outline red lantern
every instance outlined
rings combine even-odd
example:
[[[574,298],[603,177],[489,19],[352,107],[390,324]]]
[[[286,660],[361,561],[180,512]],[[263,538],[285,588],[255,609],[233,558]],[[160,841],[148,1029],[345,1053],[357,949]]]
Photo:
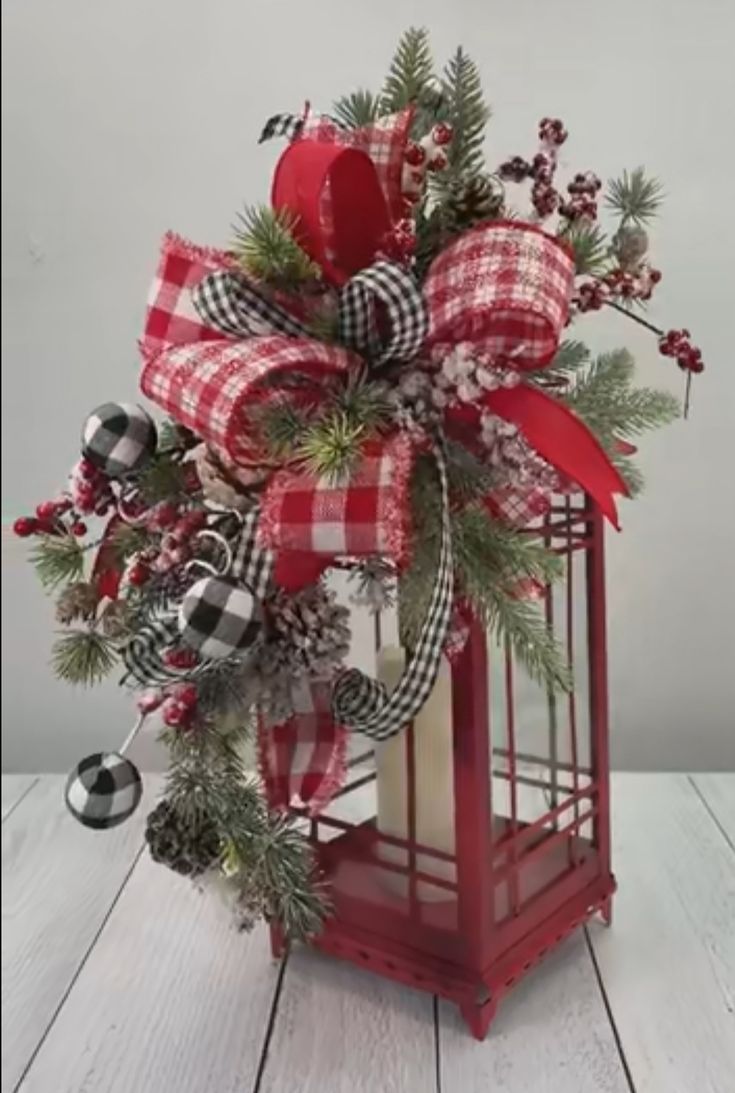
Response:
[[[449,746],[450,840],[432,837],[430,845],[421,841],[422,753],[414,725],[397,738],[403,761],[401,804],[404,838],[381,831],[375,805],[376,772],[371,752],[352,760],[350,779],[324,815],[309,819],[310,837],[331,887],[334,913],[312,945],[379,974],[457,1002],[474,1036],[483,1039],[502,996],[520,977],[598,909],[609,922],[615,882],[610,868],[608,739],[603,542],[603,519],[591,500],[563,498],[544,519],[544,541],[565,560],[565,581],[544,591],[547,620],[575,667],[575,690],[568,695],[546,694],[526,683],[509,651],[492,647],[480,625],[472,624],[467,644],[453,666]],[[283,932],[272,926],[273,953],[283,950]]]

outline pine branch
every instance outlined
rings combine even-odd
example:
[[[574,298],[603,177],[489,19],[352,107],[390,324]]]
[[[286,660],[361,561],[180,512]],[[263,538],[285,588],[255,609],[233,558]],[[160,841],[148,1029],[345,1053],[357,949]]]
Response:
[[[114,532],[111,545],[117,562],[122,565],[127,562],[130,558],[144,550],[151,540],[149,534],[143,526],[122,523],[118,525]]]
[[[384,426],[391,418],[392,408],[389,398],[389,387],[384,383],[367,380],[362,376],[350,380],[335,394],[333,403],[335,410],[344,415],[349,422],[356,426],[362,426],[366,432],[375,432]]]
[[[109,638],[95,630],[77,630],[63,635],[54,645],[52,653],[52,665],[58,678],[72,684],[91,686],[101,681],[112,670],[116,663],[116,647]]]
[[[181,816],[194,822],[202,812],[215,821],[226,849],[226,860],[231,884],[237,892],[239,906],[247,917],[261,917],[281,922],[289,936],[304,939],[319,930],[328,907],[325,890],[316,873],[312,850],[289,817],[270,813],[255,781],[246,771],[241,755],[228,735],[204,726],[195,733],[175,733],[166,738],[171,748],[172,764],[168,778],[167,796]]]
[[[400,40],[391,64],[380,98],[380,114],[389,114],[400,110],[413,103],[417,103],[422,96],[434,88],[435,80],[428,31],[424,28],[412,28],[405,32]]]
[[[70,535],[42,536],[30,555],[31,561],[44,588],[51,591],[63,584],[73,583],[82,579],[84,568],[84,550],[78,539]]]
[[[453,516],[452,527],[456,574],[459,586],[481,620],[500,639],[509,642],[514,653],[532,677],[554,689],[568,690],[571,685],[569,670],[563,654],[548,631],[544,617],[537,607],[515,595],[515,587],[526,578],[543,584],[552,583],[560,574],[560,560],[539,542],[493,520],[481,505],[471,505]],[[433,469],[425,459],[418,464],[412,485],[412,508],[415,520],[412,564],[399,580],[399,627],[402,644],[410,648],[415,642],[428,605],[438,560],[440,521],[439,497]]]
[[[634,368],[633,358],[627,350],[622,349],[598,356],[585,374],[581,375],[571,390],[564,395],[564,400],[588,425],[606,447],[612,448],[616,438],[635,436],[647,430],[666,425],[681,415],[678,401],[668,393],[649,388],[633,388],[632,383]]]
[[[273,459],[282,459],[292,454],[308,425],[309,417],[306,411],[300,412],[290,403],[284,400],[267,404],[254,418],[259,437]]]
[[[437,176],[437,184],[442,189],[447,189],[460,175],[478,173],[484,168],[483,147],[485,127],[490,115],[490,110],[484,99],[479,69],[460,46],[444,69],[442,84],[445,106],[445,118],[452,125],[454,133],[452,142],[447,147],[449,166]]]
[[[185,472],[180,460],[166,452],[158,452],[148,463],[141,474],[138,484],[141,495],[145,502],[151,505],[164,501],[172,500],[187,493]]]
[[[335,411],[308,427],[296,450],[296,456],[305,462],[313,474],[338,482],[347,474],[359,456],[367,431],[364,425],[358,422],[351,421],[347,415],[339,411]]]
[[[589,364],[590,358],[590,351],[583,343],[575,340],[565,340],[560,346],[554,358],[548,367],[529,374],[528,381],[543,388],[558,390],[566,388],[573,378],[581,369]]]
[[[233,248],[245,273],[260,281],[282,288],[293,288],[319,280],[321,275],[319,268],[299,245],[294,235],[298,219],[287,210],[275,210],[267,206],[251,206],[240,215]]]
[[[370,124],[380,115],[380,100],[369,91],[363,89],[359,89],[352,93],[341,97],[333,106],[333,113],[336,119],[351,129],[359,128]]]
[[[643,226],[657,215],[664,198],[663,186],[657,178],[648,178],[643,167],[639,167],[631,172],[625,170],[620,178],[611,180],[608,185],[608,190],[605,201],[606,205],[621,218],[621,225],[630,222]]]
[[[573,687],[571,670],[565,655],[547,626],[544,614],[535,603],[509,595],[496,587],[489,587],[483,605],[475,604],[480,616],[499,642],[508,643],[514,655],[527,671],[530,677],[553,691],[570,692]]]
[[[609,244],[606,236],[602,229],[596,224],[588,224],[581,222],[574,222],[561,236],[562,240],[570,245],[574,254],[576,275],[598,275],[604,271],[609,261]]]

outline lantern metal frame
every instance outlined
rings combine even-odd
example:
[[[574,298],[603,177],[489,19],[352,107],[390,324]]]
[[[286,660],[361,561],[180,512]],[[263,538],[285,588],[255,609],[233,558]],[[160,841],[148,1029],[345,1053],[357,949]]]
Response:
[[[505,723],[496,734],[490,722],[487,635],[476,623],[452,669],[455,854],[445,853],[417,842],[413,725],[405,730],[407,785],[406,839],[394,838],[377,831],[375,817],[341,818],[329,811],[313,819],[297,808],[330,885],[334,911],[312,946],[396,981],[456,1002],[474,1037],[483,1039],[503,995],[535,964],[598,910],[609,924],[615,881],[611,871],[607,671],[603,520],[591,499],[563,497],[554,504],[540,529],[547,546],[562,557],[566,572],[558,592],[545,589],[546,619],[574,665],[580,645],[586,653],[587,709],[581,717],[578,695],[549,696],[545,754],[529,755],[517,746],[523,710],[515,705],[515,662],[508,648],[495,653],[504,692]],[[342,817],[377,776],[367,754],[352,759],[350,776],[336,800]],[[583,566],[585,641],[579,642],[575,620],[575,563]],[[523,810],[523,799],[530,791],[542,796],[543,805],[536,815]],[[284,935],[276,923],[270,929],[274,956],[284,952]],[[421,886],[443,889],[445,898],[422,901]],[[495,801],[502,796],[505,804],[502,814]],[[385,885],[386,874],[394,874],[394,884]],[[403,878],[397,894],[395,877]]]

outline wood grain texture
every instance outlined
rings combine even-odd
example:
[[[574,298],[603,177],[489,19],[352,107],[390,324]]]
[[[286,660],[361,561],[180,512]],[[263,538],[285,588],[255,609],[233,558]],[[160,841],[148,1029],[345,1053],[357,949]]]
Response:
[[[2,827],[2,1092],[13,1090],[71,984],[141,848],[144,806],[127,823],[110,832],[94,832],[80,826],[68,813],[63,802],[64,776],[43,776],[6,819]]]
[[[250,934],[237,932],[230,911],[214,892],[200,892],[189,882],[152,862],[147,854],[140,859],[108,923],[22,1085],[22,1093],[174,1093],[252,1093],[280,969],[270,954],[263,927]]]
[[[686,776],[629,774],[614,776],[613,817],[614,864],[619,882],[612,929],[592,928],[589,933],[637,1093],[732,1093],[735,1080],[735,871],[732,852]]]
[[[17,774],[2,774],[2,822],[35,784],[38,780],[38,776]]]
[[[344,962],[298,949],[289,958],[261,1087],[258,1093],[436,1093],[436,1076],[433,998],[355,969]]]
[[[691,779],[695,787],[705,800],[707,806],[724,832],[731,845],[735,848],[735,773],[710,773],[692,775]]]
[[[503,998],[484,1043],[473,1041],[455,1006],[441,1001],[439,1009],[440,1093],[591,1093],[630,1093],[583,933],[579,933],[568,940]]]

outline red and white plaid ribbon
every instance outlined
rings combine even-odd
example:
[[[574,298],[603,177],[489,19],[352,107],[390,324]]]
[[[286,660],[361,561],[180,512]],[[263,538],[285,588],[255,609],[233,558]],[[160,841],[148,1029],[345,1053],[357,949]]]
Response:
[[[376,555],[391,558],[399,567],[407,561],[410,538],[410,507],[408,493],[414,446],[408,434],[400,433],[389,439],[366,445],[359,461],[343,480],[336,483],[328,478],[316,476],[306,469],[285,469],[276,473],[267,486],[263,497],[259,530],[261,545],[274,550],[332,557],[339,556],[362,557]]]
[[[336,723],[332,715],[332,683],[321,681],[298,680],[293,684],[291,695],[295,714],[288,720],[274,725],[262,716],[259,723],[258,740],[260,770],[271,806],[284,809],[290,806],[304,806],[312,816],[322,810],[343,782],[345,773],[346,730]]]
[[[516,222],[496,221],[466,232],[440,254],[431,267],[423,289],[430,320],[428,342],[434,344],[473,341],[486,353],[524,369],[542,368],[555,354],[567,315],[574,281],[574,261],[565,245],[533,225]]]

